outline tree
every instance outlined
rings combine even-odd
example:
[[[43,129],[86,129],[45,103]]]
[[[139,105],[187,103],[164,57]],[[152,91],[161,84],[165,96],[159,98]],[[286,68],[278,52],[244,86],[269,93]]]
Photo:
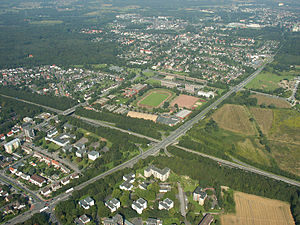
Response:
[[[123,206],[129,206],[130,204],[130,199],[129,195],[130,195],[129,191],[124,191],[121,197],[120,196],[120,201]]]
[[[106,207],[102,201],[97,203],[98,211],[98,216],[101,217],[106,217],[110,215],[110,210]]]
[[[112,197],[114,198],[118,198],[118,200],[121,196],[121,194],[122,194],[120,189],[116,188],[115,188],[112,193]]]
[[[165,101],[163,104],[163,108],[168,108],[170,104],[169,102]]]

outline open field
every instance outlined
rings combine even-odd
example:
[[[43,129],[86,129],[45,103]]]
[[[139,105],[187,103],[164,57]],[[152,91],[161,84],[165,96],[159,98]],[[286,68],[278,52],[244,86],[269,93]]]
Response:
[[[270,158],[266,152],[262,150],[263,146],[259,145],[258,140],[252,140],[248,138],[245,139],[245,140],[238,142],[237,143],[238,148],[236,148],[237,150],[237,154],[242,157],[252,161],[253,162],[263,165],[271,166],[270,165]]]
[[[272,155],[274,158],[279,168],[294,174],[300,176],[300,160],[296,160],[300,158],[300,145],[298,144],[280,142],[274,141],[270,141],[270,146],[272,150]]]
[[[261,108],[251,107],[250,110],[251,113],[253,114],[254,118],[258,124],[262,132],[267,135],[269,132],[272,126],[274,116],[273,115],[273,111],[270,109],[265,109]]]
[[[239,192],[235,192],[234,197],[236,205],[236,214],[234,215],[230,214],[221,216],[221,224],[224,225],[293,225],[295,224],[291,214],[289,204],[278,200],[274,200],[261,197],[244,193]]]
[[[43,20],[41,21],[34,21],[30,22],[30,24],[39,25],[50,25],[61,24],[64,22],[61,20]]]
[[[172,97],[172,93],[170,91],[166,90],[157,89],[153,89],[153,90],[148,91],[142,98],[141,100],[137,102],[137,106],[142,107],[151,108],[155,108],[159,107],[166,101]]]
[[[185,95],[181,94],[172,101],[171,106],[175,106],[173,105],[177,104],[179,108],[186,108],[191,109],[195,106],[196,102],[200,99],[199,98],[187,95]]]
[[[249,135],[253,135],[255,134],[255,130],[252,124],[249,120],[249,116],[244,106],[236,105],[226,104],[223,106],[214,113],[212,117],[218,124],[221,128],[235,132],[244,134]]]
[[[262,72],[256,77],[248,84],[247,83],[246,88],[253,89],[259,89],[269,91],[273,91],[278,88],[280,87],[279,84],[280,81],[284,79],[290,80],[291,79],[295,77],[291,75],[287,73],[287,74],[280,76],[277,75],[269,72]]]
[[[273,140],[283,141],[289,143],[300,144],[300,113],[296,111],[292,110],[282,109],[275,109],[273,110],[274,114],[274,119],[272,125],[272,127],[269,133],[268,137]]]
[[[272,103],[275,107],[280,108],[291,108],[291,105],[286,101],[282,99],[269,97],[265,95],[255,94],[256,95],[252,95],[249,97],[253,97],[257,99],[258,103],[258,105],[265,104],[267,106],[271,105]]]

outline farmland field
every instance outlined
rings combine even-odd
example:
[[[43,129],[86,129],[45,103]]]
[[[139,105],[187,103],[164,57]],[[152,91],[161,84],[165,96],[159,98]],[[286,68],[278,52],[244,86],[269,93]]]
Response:
[[[218,124],[221,128],[235,132],[244,134],[249,135],[253,135],[255,134],[255,130],[252,124],[249,120],[249,116],[247,111],[244,106],[237,105],[225,104],[224,106],[219,109],[213,114],[213,118]]]
[[[151,108],[155,108],[160,106],[166,101],[170,98],[172,97],[172,93],[166,90],[165,90],[153,89],[155,90],[151,90],[145,94],[143,98],[136,104],[141,107]]]
[[[267,106],[271,105],[272,103],[275,107],[280,108],[291,108],[291,105],[286,101],[282,99],[278,98],[274,98],[263,95],[257,94],[249,96],[252,97],[256,98],[258,102],[257,103],[258,105],[265,104]]]
[[[234,215],[232,214],[221,216],[221,224],[224,225],[293,225],[295,224],[291,213],[289,204],[278,200],[274,200],[261,197],[244,193],[239,192],[235,192],[234,197],[236,205],[236,212]]]

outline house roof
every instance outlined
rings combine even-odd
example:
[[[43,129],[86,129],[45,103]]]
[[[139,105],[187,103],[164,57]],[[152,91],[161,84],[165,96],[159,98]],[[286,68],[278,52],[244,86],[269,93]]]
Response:
[[[88,155],[93,156],[99,156],[99,152],[95,151],[92,151],[88,153]]]

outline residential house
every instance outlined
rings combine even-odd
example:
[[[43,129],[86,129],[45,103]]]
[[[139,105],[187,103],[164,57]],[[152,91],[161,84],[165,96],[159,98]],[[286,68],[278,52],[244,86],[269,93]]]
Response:
[[[129,183],[133,183],[135,180],[135,174],[134,173],[130,173],[128,174],[123,176],[123,180],[129,182]]]
[[[147,208],[147,201],[142,198],[139,198],[139,199],[133,202],[131,206],[133,208],[131,209],[137,210],[135,211],[139,214],[142,214],[143,210]]]
[[[99,152],[96,151],[92,151],[88,153],[88,158],[93,161],[95,161],[98,157],[99,159],[100,155]]]
[[[67,177],[63,179],[62,178],[61,183],[62,185],[66,185],[70,183],[70,179],[71,178]]]
[[[83,143],[76,143],[75,145],[74,143],[74,149],[75,147],[78,151],[79,150],[85,149],[85,144]]]
[[[164,199],[163,201],[159,201],[159,210],[169,210],[173,208],[174,206],[174,202],[168,198]]]
[[[4,134],[0,134],[0,140],[3,141],[7,138],[6,137]]]
[[[128,191],[132,190],[133,186],[132,184],[126,181],[122,183],[119,187],[121,190],[125,190]]]
[[[45,187],[45,188],[41,190],[41,194],[45,196],[49,196],[52,192],[51,188],[49,187]]]
[[[194,191],[193,194],[193,199],[194,201],[198,201],[200,205],[203,205],[205,200],[207,197],[207,193],[202,190],[203,189],[198,186]]]
[[[161,169],[160,169],[152,165],[151,165],[146,169],[144,171],[144,176],[146,177],[150,177],[152,175],[156,178],[160,179],[162,181],[166,181],[168,178],[170,174],[170,169],[166,167],[167,168]]]
[[[114,198],[113,199],[106,201],[105,204],[110,210],[111,212],[115,212],[120,206],[120,201],[118,199]]]
[[[86,150],[84,149],[79,149],[81,150],[77,150],[75,154],[76,154],[77,157],[82,158],[86,152]]]
[[[124,218],[121,216],[123,215],[117,214],[113,217],[112,218],[108,218],[104,219],[103,224],[106,225],[125,225],[124,222]]]
[[[40,187],[42,187],[43,184],[46,183],[46,179],[36,174],[35,174],[31,176],[29,180],[30,182]]]
[[[143,190],[147,190],[147,188],[149,185],[149,183],[144,181],[141,183],[140,183],[138,187]]]
[[[94,200],[90,197],[86,197],[85,199],[79,201],[79,205],[85,209],[88,209],[95,204]]]
[[[146,221],[146,225],[163,225],[162,220],[154,218],[148,218]]]
[[[53,183],[51,186],[52,190],[55,191],[61,188],[61,186],[59,182],[57,183]]]
[[[88,216],[84,214],[85,215],[80,216],[79,219],[83,224],[85,224],[91,221],[89,217]]]
[[[165,193],[169,191],[171,191],[171,185],[170,184],[162,183],[158,185],[160,186],[160,188],[159,192],[161,193]]]

